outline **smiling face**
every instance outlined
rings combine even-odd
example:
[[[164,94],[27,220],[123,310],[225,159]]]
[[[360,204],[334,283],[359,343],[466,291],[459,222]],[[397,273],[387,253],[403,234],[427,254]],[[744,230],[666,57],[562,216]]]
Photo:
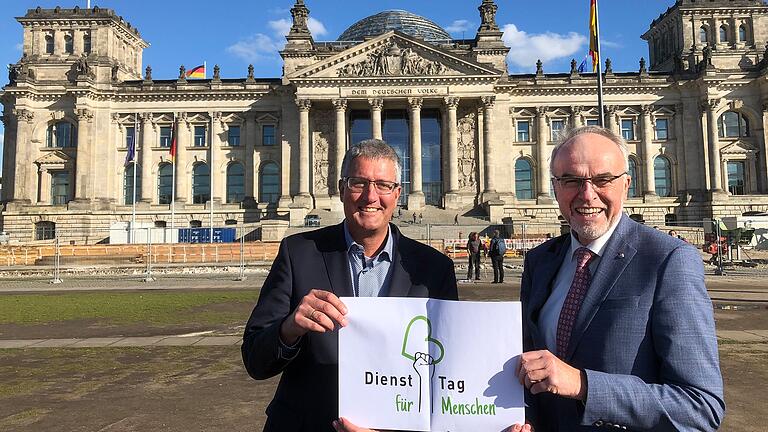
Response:
[[[351,236],[358,242],[367,237],[381,237],[382,241],[385,237],[388,229],[388,224],[396,207],[401,191],[400,185],[389,195],[380,195],[373,184],[369,183],[361,192],[352,191],[341,181],[342,192],[341,197],[348,226]],[[357,177],[369,180],[381,180],[393,182],[397,181],[395,161],[381,158],[377,159],[362,157],[353,158],[346,176],[351,177]]]
[[[618,178],[601,188],[596,188],[591,182],[587,182],[579,189],[565,189],[556,181],[554,182],[556,196],[561,213],[568,222],[582,244],[586,245],[606,233],[610,227],[620,219],[631,180],[627,174]],[[553,165],[553,173],[555,177],[571,176],[580,177],[613,176],[625,172],[626,164],[618,145],[606,137],[591,133],[586,133],[575,137],[557,152]]]

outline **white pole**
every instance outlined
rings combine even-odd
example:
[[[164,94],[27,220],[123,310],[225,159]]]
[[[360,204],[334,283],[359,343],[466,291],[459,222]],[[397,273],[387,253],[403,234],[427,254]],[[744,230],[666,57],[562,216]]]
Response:
[[[602,56],[599,37],[599,22],[598,3],[595,1],[595,33],[596,45],[598,61],[597,60],[598,68],[597,72],[598,86],[598,97],[599,121],[599,125],[602,127],[606,127],[605,122],[605,110],[603,101],[603,97]]]
[[[134,122],[133,150],[133,154],[132,167],[133,172],[132,197],[132,215],[131,224],[130,239],[129,243],[132,244],[134,243],[136,212],[136,187],[137,179],[136,181],[137,172],[136,165],[137,143],[137,138],[139,134],[139,126],[137,114],[136,112],[134,115],[135,124]]]
[[[173,114],[172,134],[171,139],[171,146],[175,141],[176,147],[172,156],[172,190],[171,213],[171,236],[173,236],[173,232],[175,228],[175,184],[176,176],[175,172],[176,170],[176,155],[178,152],[178,142],[176,134],[177,132],[177,127],[176,123],[175,112]]]
[[[90,9],[91,8],[90,4],[90,0],[87,0],[87,9]]]
[[[212,119],[210,134],[210,157],[211,161],[209,169],[209,200],[210,204],[209,209],[209,221],[210,225],[209,234],[209,243],[213,243],[213,237],[214,211],[213,213],[214,201],[213,199],[214,195],[214,178],[215,168],[213,165],[214,160],[213,155],[215,150],[213,146],[215,145],[214,141],[213,126],[213,121],[217,121]]]

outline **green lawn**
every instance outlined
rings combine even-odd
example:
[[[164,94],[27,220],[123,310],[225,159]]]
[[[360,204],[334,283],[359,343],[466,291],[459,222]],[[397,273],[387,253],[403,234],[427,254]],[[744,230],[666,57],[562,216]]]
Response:
[[[221,322],[222,316],[232,314],[235,310],[254,305],[258,297],[258,290],[214,292],[209,291],[191,292],[165,291],[116,293],[112,292],[0,295],[0,324],[8,324],[31,325],[81,319],[94,319],[110,321],[116,324],[147,323],[156,324],[179,324],[189,322],[192,318],[197,323]],[[242,319],[242,312],[237,312],[235,316]]]

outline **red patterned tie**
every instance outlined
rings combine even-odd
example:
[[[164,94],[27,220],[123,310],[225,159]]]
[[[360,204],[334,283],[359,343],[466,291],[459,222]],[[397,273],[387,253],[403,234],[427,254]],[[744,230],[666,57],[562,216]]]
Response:
[[[591,282],[591,277],[588,266],[594,255],[588,248],[580,247],[574,253],[577,261],[577,265],[573,280],[560,313],[557,329],[557,355],[561,358],[565,357],[568,347],[572,330],[584,299]]]

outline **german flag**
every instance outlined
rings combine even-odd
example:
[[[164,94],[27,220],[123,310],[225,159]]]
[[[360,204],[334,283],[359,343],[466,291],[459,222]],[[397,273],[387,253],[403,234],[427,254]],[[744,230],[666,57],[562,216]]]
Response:
[[[186,72],[186,77],[188,78],[199,79],[204,79],[206,78],[206,74],[205,65],[200,65],[196,67],[191,69]]]
[[[599,72],[600,62],[598,26],[597,5],[597,0],[591,0],[590,5],[590,21],[589,25],[590,29],[589,48],[589,54],[592,59],[592,67],[594,73]]]

